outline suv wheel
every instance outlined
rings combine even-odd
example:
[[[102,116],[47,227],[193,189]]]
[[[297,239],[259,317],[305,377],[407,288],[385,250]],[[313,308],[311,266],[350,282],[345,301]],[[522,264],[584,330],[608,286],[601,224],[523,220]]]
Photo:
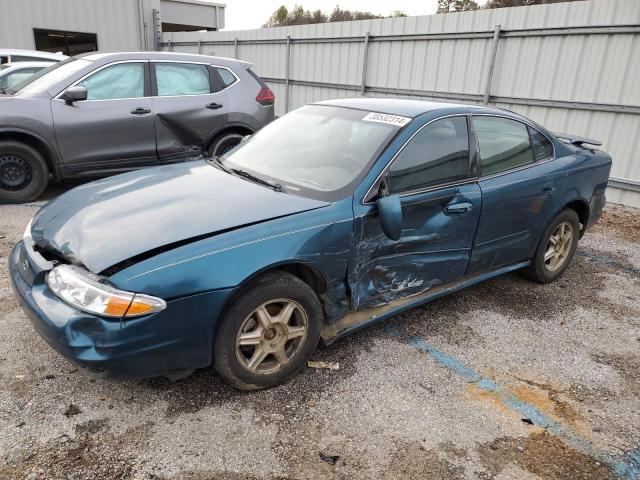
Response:
[[[7,203],[19,203],[34,200],[42,193],[48,184],[49,174],[44,158],[37,150],[25,144],[12,141],[2,141],[0,145],[0,202]]]
[[[241,142],[245,135],[235,132],[227,132],[229,133],[224,133],[214,138],[207,149],[207,154],[210,156],[218,156],[223,155],[227,153]]]
[[[528,277],[541,283],[550,283],[560,276],[569,265],[577,247],[580,231],[579,218],[575,211],[570,209],[565,209],[557,215],[544,232],[531,264],[525,272]]]
[[[322,316],[322,308],[314,291],[303,280],[284,272],[264,275],[238,295],[222,319],[214,340],[213,365],[220,375],[230,384],[245,391],[270,387],[285,382],[305,367],[308,359],[314,351],[319,341]]]

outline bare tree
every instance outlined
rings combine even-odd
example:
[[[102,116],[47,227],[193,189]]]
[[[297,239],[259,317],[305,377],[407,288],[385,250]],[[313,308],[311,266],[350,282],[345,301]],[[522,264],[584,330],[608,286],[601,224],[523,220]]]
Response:
[[[385,16],[374,14],[370,12],[366,12],[343,10],[337,5],[329,16],[320,10],[312,12],[305,10],[302,6],[297,5],[290,11],[283,5],[277,9],[263,26],[268,27],[310,24],[332,22],[370,19],[385,18]],[[395,11],[389,16],[394,17],[406,17],[406,14],[400,11]]]

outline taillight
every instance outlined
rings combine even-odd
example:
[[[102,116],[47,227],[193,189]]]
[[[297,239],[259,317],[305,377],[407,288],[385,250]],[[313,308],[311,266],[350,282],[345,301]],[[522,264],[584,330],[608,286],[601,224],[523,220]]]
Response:
[[[258,94],[255,100],[262,105],[273,105],[275,100],[275,95],[272,90],[267,87],[263,87]]]

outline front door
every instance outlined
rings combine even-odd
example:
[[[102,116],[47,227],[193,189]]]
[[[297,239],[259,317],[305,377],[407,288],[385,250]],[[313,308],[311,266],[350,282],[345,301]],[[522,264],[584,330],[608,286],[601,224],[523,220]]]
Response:
[[[478,140],[481,175],[479,182],[482,193],[482,210],[469,273],[480,273],[528,259],[539,232],[558,201],[563,188],[566,171],[561,163],[553,159],[553,145],[543,134],[521,122],[508,118],[488,116],[474,116],[473,120]]]
[[[97,170],[119,169],[149,164],[156,161],[155,129],[148,80],[148,62],[122,62],[108,65],[99,69],[76,84],[87,88],[88,100],[75,102],[71,105],[58,98],[52,100],[52,110],[55,132],[60,152],[66,169],[72,173],[75,167],[87,171],[86,164],[91,164]]]
[[[398,241],[391,240],[383,233],[374,203],[354,203],[357,253],[350,271],[349,280],[352,293],[352,308],[358,310],[364,309],[427,290],[435,286],[460,279],[464,275],[469,263],[472,244],[481,209],[481,195],[479,186],[471,179],[469,130],[467,116],[455,116],[433,121],[417,132],[405,145],[382,177],[383,187],[391,195],[400,194],[403,218],[402,236]]]
[[[153,62],[156,94],[154,98],[154,107],[156,114],[157,147],[160,161],[173,161],[188,158],[201,153],[208,145],[212,134],[228,123],[231,99],[227,88],[237,82],[237,78],[230,70],[220,67],[226,74],[227,84],[221,84],[222,78],[214,67],[198,63],[170,62]]]

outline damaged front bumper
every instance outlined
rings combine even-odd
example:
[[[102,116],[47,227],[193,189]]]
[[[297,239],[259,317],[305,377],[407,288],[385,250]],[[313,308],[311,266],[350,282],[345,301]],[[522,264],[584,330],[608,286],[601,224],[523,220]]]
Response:
[[[112,377],[139,378],[163,375],[174,376],[179,372],[209,366],[211,361],[214,327],[220,311],[233,293],[233,289],[219,290],[168,301],[166,309],[160,312],[137,318],[122,321],[104,318],[83,312],[60,300],[48,287],[45,281],[46,265],[26,242],[20,242],[13,249],[9,258],[9,269],[12,286],[23,309],[38,332],[52,348],[90,373]]]

